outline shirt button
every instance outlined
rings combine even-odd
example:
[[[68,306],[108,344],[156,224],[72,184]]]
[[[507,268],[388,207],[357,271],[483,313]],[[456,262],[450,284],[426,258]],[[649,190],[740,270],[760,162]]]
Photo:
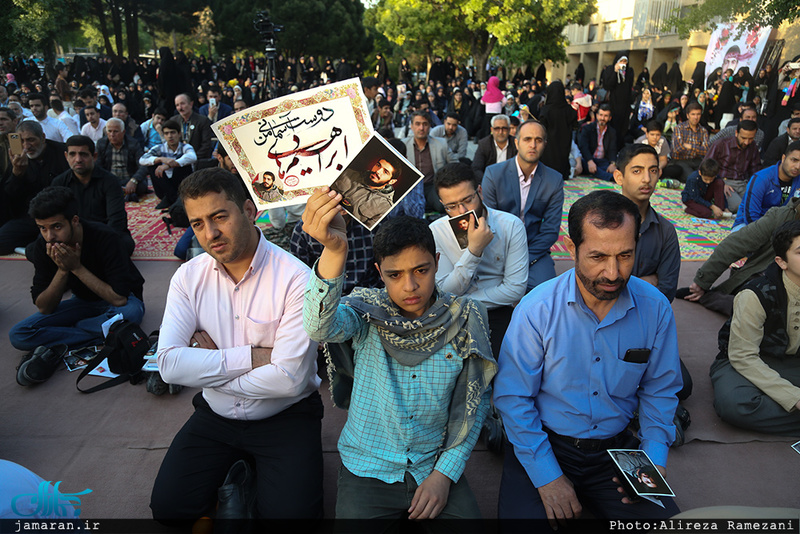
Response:
[[[240,291],[239,290],[239,287],[237,287],[233,290],[236,292]]]
[[[322,289],[321,287],[318,291],[321,293],[325,292],[324,291],[323,287]]]
[[[597,429],[598,427],[598,425],[594,425],[593,428],[593,429]]]
[[[236,403],[235,405],[236,407],[240,407],[241,405],[241,403]]]
[[[235,319],[238,320],[239,320],[239,315],[235,315]]]
[[[599,394],[596,390],[594,393],[593,391],[593,395],[596,396]]]
[[[412,376],[412,379],[416,379],[417,377],[416,373],[415,375],[414,373]]]
[[[447,352],[446,359],[452,359],[453,356],[452,353],[448,353]]]
[[[600,357],[596,357],[595,361],[598,362],[602,359]]]
[[[412,415],[408,418],[411,420],[413,420],[414,416]]]
[[[411,449],[409,448],[407,448],[407,452],[410,452]]]

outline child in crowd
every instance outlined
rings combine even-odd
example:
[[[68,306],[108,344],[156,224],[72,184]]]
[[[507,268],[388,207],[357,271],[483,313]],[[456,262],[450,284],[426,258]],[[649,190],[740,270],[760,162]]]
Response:
[[[479,302],[436,290],[437,257],[434,238],[424,220],[406,216],[385,220],[374,235],[373,252],[386,289],[354,289],[349,297],[341,298],[348,244],[340,208],[341,195],[325,190],[313,194],[303,215],[304,231],[325,246],[305,293],[304,325],[311,339],[326,343],[334,403],[350,410],[338,444],[343,465],[339,472],[336,517],[351,519],[388,519],[479,518],[480,512],[463,472],[490,407],[490,382],[497,368],[490,346],[485,308]]]
[[[703,218],[718,220],[722,218],[731,218],[732,214],[725,209],[724,181],[718,176],[719,170],[719,165],[714,159],[705,159],[700,165],[699,170],[689,175],[684,189],[682,193],[682,201],[686,205],[685,213]]]

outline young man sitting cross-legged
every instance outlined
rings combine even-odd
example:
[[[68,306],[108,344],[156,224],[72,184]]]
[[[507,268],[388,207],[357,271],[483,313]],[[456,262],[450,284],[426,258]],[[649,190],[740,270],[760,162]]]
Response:
[[[304,231],[325,246],[306,290],[303,324],[312,340],[328,343],[328,352],[334,371],[332,389],[335,403],[350,410],[338,444],[343,465],[339,474],[336,517],[352,519],[389,519],[477,518],[481,516],[474,496],[462,474],[489,409],[490,382],[497,368],[491,352],[485,308],[475,301],[436,290],[435,283],[437,257],[433,235],[423,220],[402,216],[383,222],[374,236],[373,250],[385,289],[355,289],[349,297],[341,298],[348,244],[340,207],[341,195],[322,190],[312,196],[303,215]]]

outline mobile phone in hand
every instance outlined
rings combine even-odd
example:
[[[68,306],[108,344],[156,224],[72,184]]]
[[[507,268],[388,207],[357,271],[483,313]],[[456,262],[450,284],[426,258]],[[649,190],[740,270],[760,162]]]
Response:
[[[12,155],[23,155],[23,150],[21,138],[19,133],[9,133],[8,135],[9,143]]]

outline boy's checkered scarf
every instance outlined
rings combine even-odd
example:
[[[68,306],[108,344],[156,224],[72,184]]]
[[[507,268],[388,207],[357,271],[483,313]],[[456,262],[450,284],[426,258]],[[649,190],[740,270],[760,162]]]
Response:
[[[465,361],[455,386],[449,412],[446,437],[443,449],[449,449],[464,441],[473,425],[481,399],[497,370],[497,364],[492,355],[489,339],[488,320],[484,306],[476,301],[437,290],[438,298],[419,319],[406,319],[389,297],[385,289],[356,288],[349,297],[344,297],[341,302],[355,310],[376,329],[386,353],[402,365],[415,366],[452,341],[458,355]],[[333,400],[336,405],[346,409],[349,405],[353,381],[353,349],[349,343],[327,343],[326,353]]]

